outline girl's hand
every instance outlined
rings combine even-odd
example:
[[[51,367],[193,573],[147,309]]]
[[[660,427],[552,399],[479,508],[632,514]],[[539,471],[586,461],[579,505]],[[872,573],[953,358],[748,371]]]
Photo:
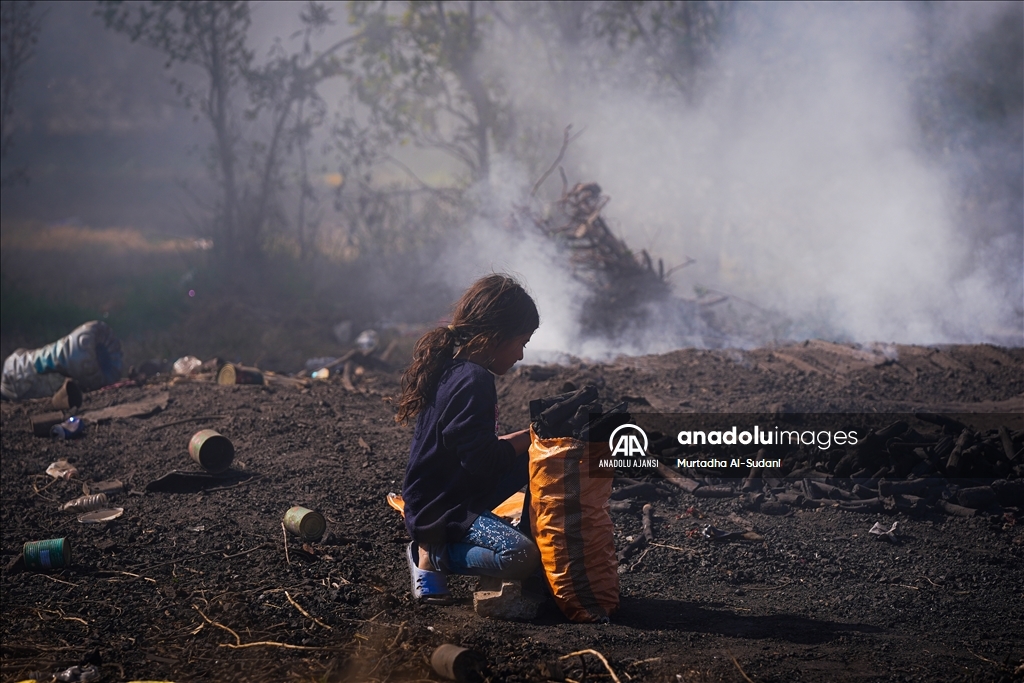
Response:
[[[526,429],[500,436],[499,439],[510,441],[514,448],[517,455],[520,455],[528,451],[531,441],[529,429]]]

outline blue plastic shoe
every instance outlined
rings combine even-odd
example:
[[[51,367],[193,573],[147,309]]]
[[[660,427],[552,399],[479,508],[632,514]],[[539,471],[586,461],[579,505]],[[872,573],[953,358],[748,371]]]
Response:
[[[446,577],[444,573],[420,569],[418,565],[418,548],[415,542],[411,542],[407,547],[407,561],[410,568],[412,592],[414,598],[418,603],[442,605],[452,604],[453,599],[447,587]]]

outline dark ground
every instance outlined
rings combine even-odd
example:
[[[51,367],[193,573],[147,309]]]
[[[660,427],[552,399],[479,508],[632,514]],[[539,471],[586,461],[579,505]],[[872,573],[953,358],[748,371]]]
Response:
[[[407,539],[399,516],[384,503],[387,492],[400,490],[411,429],[394,425],[392,408],[381,398],[397,392],[398,373],[366,372],[352,394],[335,377],[303,389],[162,381],[87,394],[84,409],[91,410],[169,392],[167,407],[151,416],[101,421],[75,442],[32,437],[28,416],[49,409],[47,401],[2,404],[2,553],[6,565],[28,540],[67,537],[73,548],[72,567],[47,573],[11,569],[2,576],[2,680],[15,681],[90,661],[100,661],[105,681],[386,681],[440,680],[426,663],[433,648],[448,641],[485,654],[493,681],[545,681],[541,665],[561,659],[568,680],[611,681],[598,658],[565,656],[588,648],[602,653],[620,681],[1024,681],[1024,527],[1021,510],[993,507],[969,519],[936,512],[862,514],[826,506],[775,517],[741,508],[736,499],[699,499],[680,490],[654,501],[654,545],[623,563],[621,612],[607,625],[568,623],[552,608],[531,624],[479,618],[471,609],[472,582],[453,578],[453,588],[467,602],[449,607],[416,607],[410,599],[403,549]],[[750,351],[683,351],[607,364],[515,369],[498,383],[503,425],[509,430],[526,425],[528,399],[559,393],[566,382],[598,384],[606,404],[628,396],[635,411],[686,412],[811,411],[1024,413],[1024,350],[979,346],[931,348],[902,346],[862,351],[812,341],[805,345]],[[218,490],[195,493],[142,493],[148,482],[173,469],[198,470],[187,457],[188,437],[201,428],[216,428],[234,441],[236,470],[252,478]],[[115,500],[124,515],[104,525],[82,525],[58,505],[81,494],[83,481],[119,478],[131,490]],[[329,535],[306,551],[291,537],[287,562],[280,523],[286,510],[299,503],[327,515]],[[711,543],[693,532],[706,523],[730,529],[753,528],[765,538],[759,543]],[[640,500],[631,511],[612,513],[620,548],[641,528]],[[898,545],[881,542],[866,532],[877,521],[900,521],[905,533]],[[62,457],[74,462],[80,474],[67,482],[46,476],[46,465]]]

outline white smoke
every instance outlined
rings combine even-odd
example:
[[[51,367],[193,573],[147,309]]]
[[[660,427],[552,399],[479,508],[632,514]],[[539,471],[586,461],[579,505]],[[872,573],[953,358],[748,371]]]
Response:
[[[912,343],[971,342],[1024,343],[1019,281],[1024,267],[1020,236],[1003,232],[982,243],[956,210],[957,186],[949,165],[936,160],[923,144],[915,108],[915,90],[920,74],[921,19],[911,6],[895,3],[845,5],[788,3],[740,5],[734,26],[707,81],[712,85],[693,106],[610,87],[630,79],[621,72],[593,81],[593,71],[554,75],[537,47],[539,38],[495,41],[490,63],[502,65],[520,106],[530,106],[540,115],[587,130],[570,149],[565,165],[583,175],[570,181],[597,181],[612,200],[603,214],[635,251],[645,247],[671,267],[693,257],[696,264],[672,276],[678,296],[691,297],[697,283],[748,300],[776,316],[786,337]],[[511,241],[492,221],[473,230],[474,247],[491,263],[522,274],[541,301],[544,318],[536,346],[604,355],[617,351],[650,352],[691,344],[694,340],[663,334],[631,349],[601,347],[600,341],[581,340],[571,321],[578,295],[550,247],[537,240]],[[1004,18],[1002,7],[960,8],[940,16],[960,45]],[[507,179],[527,188],[530,178]]]

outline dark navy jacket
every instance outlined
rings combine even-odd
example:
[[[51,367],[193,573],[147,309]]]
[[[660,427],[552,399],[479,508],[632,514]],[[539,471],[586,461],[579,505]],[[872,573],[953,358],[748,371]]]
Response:
[[[497,438],[497,398],[494,379],[490,372],[481,366],[468,361],[453,360],[442,371],[435,398],[418,416],[403,488],[406,526],[414,542],[429,544],[457,542],[464,536],[478,515],[486,510],[484,500],[511,468],[516,454],[511,443]]]

